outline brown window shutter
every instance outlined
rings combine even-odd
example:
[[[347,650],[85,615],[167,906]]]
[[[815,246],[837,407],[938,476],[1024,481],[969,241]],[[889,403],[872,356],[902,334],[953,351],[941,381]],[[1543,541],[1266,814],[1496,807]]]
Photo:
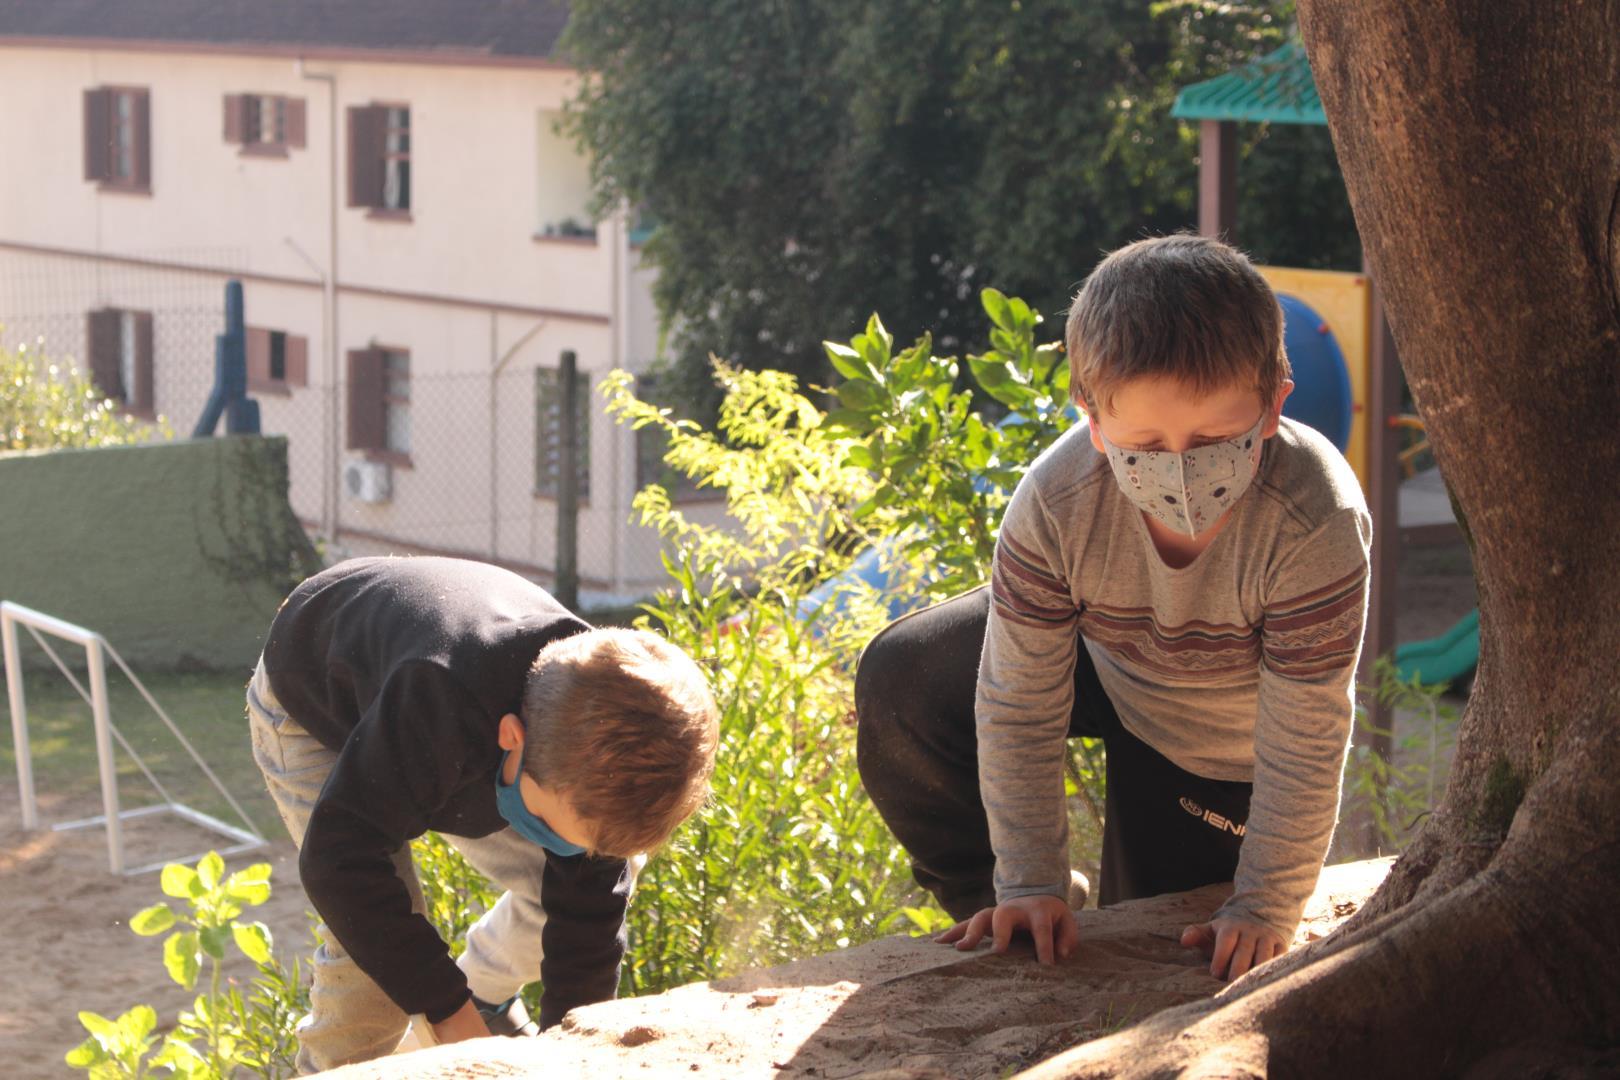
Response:
[[[88,370],[95,388],[103,397],[121,401],[125,399],[125,391],[122,385],[120,369],[120,313],[109,308],[89,312],[87,331]]]
[[[288,334],[285,339],[286,343],[285,366],[286,376],[285,381],[288,386],[308,386],[308,338]]]
[[[227,143],[240,144],[244,143],[244,95],[224,95],[224,106],[223,138]]]
[[[129,400],[130,408],[155,413],[154,373],[154,331],[153,316],[146,312],[137,312],[134,316],[135,344],[135,385],[133,397]]]
[[[306,107],[304,98],[285,98],[283,124],[284,125],[283,140],[288,147],[303,148],[306,144]]]
[[[134,129],[134,150],[135,154],[133,183],[138,187],[150,189],[151,185],[151,157],[150,108],[149,93],[144,90],[134,91],[132,114]]]
[[[270,331],[261,328],[247,327],[245,335],[246,375],[249,389],[260,389],[271,382],[270,361]]]
[[[107,179],[110,173],[111,127],[111,91],[99,88],[85,91],[83,96],[84,110],[84,179],[88,181],[102,181]]]
[[[348,354],[348,449],[379,450],[386,448],[386,416],[384,358],[381,349],[352,350]]]
[[[383,151],[386,132],[386,109],[374,106],[352,106],[348,108],[349,130],[349,207],[377,207],[381,205],[383,178]]]

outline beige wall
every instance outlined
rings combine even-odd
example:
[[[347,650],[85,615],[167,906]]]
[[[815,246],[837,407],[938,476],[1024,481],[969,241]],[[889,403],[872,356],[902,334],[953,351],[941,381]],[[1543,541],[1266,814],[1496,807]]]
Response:
[[[324,264],[327,240],[331,158],[328,85],[299,77],[293,59],[0,47],[0,125],[11,146],[29,148],[0,172],[0,238],[87,251],[171,257],[265,274],[314,277],[288,240]],[[338,219],[341,279],[368,286],[607,316],[610,312],[611,254],[601,244],[536,242],[543,210],[584,218],[586,172],[568,141],[551,133],[550,122],[571,90],[573,75],[564,70],[319,62],[308,69],[335,76],[338,129]],[[410,104],[412,133],[412,221],[380,220],[346,204],[346,107],[375,102]],[[83,180],[82,91],[103,84],[147,87],[151,101],[152,196],[103,192]],[[245,156],[223,139],[223,97],[245,92],[304,97],[307,108],[307,144],[285,158]]]
[[[209,390],[226,273],[244,276],[247,324],[302,335],[309,340],[309,385],[284,396],[257,394],[266,432],[288,434],[294,508],[306,522],[330,524],[330,495],[336,493],[338,551],[445,549],[543,568],[553,565],[555,503],[534,494],[534,367],[554,367],[562,349],[573,349],[593,382],[591,495],[580,514],[581,577],[609,592],[629,596],[660,580],[656,536],[626,523],[635,481],[634,438],[603,415],[594,388],[614,365],[639,370],[656,358],[657,334],[648,273],[638,269],[616,218],[603,223],[596,240],[535,238],[548,222],[586,218],[588,167],[551,127],[575,77],[568,70],[322,61],[308,69],[335,75],[338,120],[337,337],[330,348],[321,276],[330,270],[331,222],[328,85],[299,77],[292,58],[0,47],[0,131],[25,152],[0,158],[0,317],[8,343],[47,332],[54,354],[83,354],[83,313],[103,304],[155,312],[157,407],[188,434]],[[338,489],[345,460],[344,355],[373,343],[401,347],[412,354],[412,467],[393,469],[393,499],[370,506]],[[377,102],[409,103],[412,129],[412,221],[383,221],[346,206],[346,106]],[[151,101],[152,195],[106,193],[83,179],[82,92],[99,85],[145,86]],[[223,97],[229,93],[283,94],[307,101],[307,145],[284,158],[245,157],[222,137]]]

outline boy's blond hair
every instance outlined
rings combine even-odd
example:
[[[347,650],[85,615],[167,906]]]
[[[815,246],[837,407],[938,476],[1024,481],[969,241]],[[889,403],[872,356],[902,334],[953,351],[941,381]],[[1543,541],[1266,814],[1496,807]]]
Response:
[[[687,654],[651,632],[604,627],[552,642],[541,651],[528,676],[521,713],[526,730],[523,769],[538,785],[562,794],[576,813],[593,827],[592,851],[623,858],[657,848],[706,798],[718,740],[718,712],[705,675]]]
[[[1198,396],[1234,385],[1253,386],[1269,408],[1291,371],[1283,344],[1283,315],[1272,289],[1244,254],[1221,241],[1189,233],[1137,241],[1112,253],[1094,269],[1071,305],[1066,328],[1071,398],[1091,412],[1111,408],[1114,396],[1125,383],[1145,376],[1177,379]]]

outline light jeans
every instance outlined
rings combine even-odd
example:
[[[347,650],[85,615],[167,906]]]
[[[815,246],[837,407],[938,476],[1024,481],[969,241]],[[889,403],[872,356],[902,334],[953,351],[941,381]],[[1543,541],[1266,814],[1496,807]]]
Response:
[[[540,977],[542,929],[546,920],[540,898],[545,859],[543,849],[507,828],[481,839],[444,836],[471,864],[505,892],[468,932],[466,950],[457,961],[474,995],[487,1002],[500,1003]],[[398,1046],[412,1018],[426,1045],[432,1038],[424,1017],[410,1018],[359,968],[322,922],[312,964],[311,1012],[298,1023],[300,1074],[307,1074],[390,1054]],[[247,689],[246,699],[254,756],[293,841],[301,847],[315,802],[337,757],[287,715],[271,689],[261,660]],[[414,912],[425,908],[408,844],[392,854],[395,868],[410,895]]]

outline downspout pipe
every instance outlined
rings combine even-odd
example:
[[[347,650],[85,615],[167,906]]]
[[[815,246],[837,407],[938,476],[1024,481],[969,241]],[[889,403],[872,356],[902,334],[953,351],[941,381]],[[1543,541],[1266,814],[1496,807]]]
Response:
[[[323,276],[323,334],[328,383],[325,405],[324,465],[322,472],[322,532],[329,545],[336,545],[340,526],[339,474],[340,416],[340,345],[337,288],[339,276],[338,209],[339,204],[337,95],[335,74],[308,70],[302,57],[295,59],[295,72],[301,79],[326,83],[328,102],[328,188],[329,194],[327,239],[328,249],[326,272]]]

